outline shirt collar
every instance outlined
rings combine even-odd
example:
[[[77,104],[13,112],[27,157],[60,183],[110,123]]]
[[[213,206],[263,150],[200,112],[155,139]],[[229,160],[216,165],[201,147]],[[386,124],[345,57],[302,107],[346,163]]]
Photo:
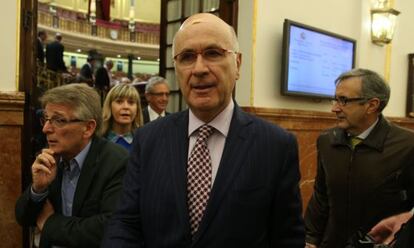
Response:
[[[112,142],[116,143],[117,142],[119,138],[123,138],[128,144],[132,144],[133,138],[132,132],[130,132],[124,135],[119,135],[114,132],[111,130],[110,130],[106,138]]]
[[[374,128],[378,122],[379,120],[379,118],[377,118],[375,122],[368,128],[360,134],[357,137],[363,140],[366,139],[371,132]]]
[[[164,111],[160,114],[159,114],[154,110],[152,109],[150,105],[148,105],[148,111],[150,118],[150,120],[154,120],[158,118],[159,116],[164,117],[165,115],[165,111]]]
[[[84,162],[88,153],[90,149],[91,143],[91,141],[89,141],[89,142],[82,151],[71,160],[70,159],[69,163],[72,168],[73,163],[77,163],[78,167],[79,165],[79,170],[81,170]]]
[[[234,104],[233,100],[231,100],[224,110],[216,116],[213,120],[208,123],[204,123],[204,122],[197,118],[191,110],[190,108],[189,113],[189,120],[188,137],[190,137],[193,133],[195,131],[201,126],[205,124],[207,124],[213,127],[220,132],[223,136],[227,137],[234,109]]]

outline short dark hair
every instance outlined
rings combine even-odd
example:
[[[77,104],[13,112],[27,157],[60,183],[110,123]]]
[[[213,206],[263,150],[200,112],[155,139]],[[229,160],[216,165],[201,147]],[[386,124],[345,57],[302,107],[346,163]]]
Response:
[[[356,77],[361,78],[361,91],[362,97],[369,99],[373,98],[377,98],[380,100],[380,104],[378,110],[379,113],[385,108],[388,103],[390,96],[390,87],[382,77],[377,73],[373,71],[368,69],[357,68],[343,73],[334,81],[336,85],[342,81],[349,78]]]
[[[38,37],[45,35],[46,35],[46,32],[44,30],[40,30],[39,32],[38,30]]]

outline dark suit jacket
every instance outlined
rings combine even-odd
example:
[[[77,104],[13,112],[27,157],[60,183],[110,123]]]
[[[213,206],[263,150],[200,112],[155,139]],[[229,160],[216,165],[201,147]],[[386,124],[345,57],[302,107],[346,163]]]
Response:
[[[48,188],[49,192],[48,198],[54,207],[55,214],[48,218],[44,226],[41,237],[40,247],[49,247],[52,245],[58,245],[68,247],[98,247],[101,241],[105,224],[107,220],[111,215],[114,209],[122,187],[122,178],[124,174],[128,158],[128,152],[123,148],[113,143],[101,138],[94,138],[89,151],[83,165],[75,193],[72,213],[72,217],[62,216],[61,188],[62,168],[59,168],[57,177]],[[21,225],[30,226],[35,226],[37,217],[42,208],[45,201],[37,203],[30,199],[30,186],[18,200],[16,204],[16,219]]]
[[[63,60],[64,47],[61,43],[57,41],[53,41],[46,46],[46,58],[47,68],[54,71],[67,71],[65,64]]]
[[[103,247],[135,247],[160,248],[165,247],[252,248],[277,247],[304,248],[304,229],[301,214],[301,199],[298,184],[300,178],[298,165],[297,144],[294,136],[271,124],[243,112],[236,105],[234,111],[219,168],[205,213],[197,233],[192,237],[190,233],[189,217],[187,205],[186,172],[188,153],[188,111],[177,113],[149,123],[137,130],[125,179],[123,193],[117,209],[108,225],[104,238]]]
[[[412,217],[408,222],[404,224],[397,235],[397,240],[393,248],[410,248],[414,247],[414,217]]]
[[[43,49],[43,45],[39,38],[37,40],[37,57],[40,64],[44,64],[44,62],[45,54]]]
[[[144,107],[142,111],[144,124],[148,123],[149,121],[150,123],[150,118],[149,114],[148,107]],[[166,116],[170,114],[169,112],[165,112],[165,114]]]
[[[109,78],[107,69],[105,67],[101,67],[97,69],[95,75],[95,87],[102,90],[105,89],[109,89],[110,85],[110,78]]]
[[[80,79],[79,77],[80,82],[84,82],[90,85],[91,86],[93,86],[93,73],[92,69],[88,63],[87,63],[82,66],[80,71],[79,73]]]

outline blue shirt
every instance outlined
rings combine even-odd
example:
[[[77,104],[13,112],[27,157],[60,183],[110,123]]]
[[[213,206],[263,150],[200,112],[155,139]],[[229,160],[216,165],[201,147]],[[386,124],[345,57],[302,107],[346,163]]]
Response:
[[[132,132],[128,133],[124,135],[119,135],[112,131],[112,130],[110,131],[109,131],[105,138],[110,141],[117,144],[122,146],[128,150],[130,153],[133,140],[133,136]]]
[[[65,167],[63,168],[59,168],[63,170],[62,179],[61,191],[62,201],[62,214],[66,216],[72,216],[73,199],[77,184],[83,164],[88,153],[91,145],[91,140],[80,153],[76,157],[69,161],[69,165],[66,167],[63,166],[64,162],[61,158],[59,162],[59,166]],[[38,202],[46,198],[49,192],[47,191],[43,193],[39,194],[34,192],[32,187],[31,189],[31,199]]]

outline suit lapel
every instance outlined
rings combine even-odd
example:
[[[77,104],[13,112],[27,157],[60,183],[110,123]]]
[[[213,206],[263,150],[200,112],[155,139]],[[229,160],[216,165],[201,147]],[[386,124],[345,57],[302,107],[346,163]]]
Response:
[[[62,213],[62,199],[61,194],[63,169],[61,165],[59,163],[56,177],[56,181],[55,179],[50,186],[50,196],[49,198],[53,205],[56,212],[61,213]]]
[[[193,244],[201,237],[214,217],[218,210],[221,202],[228,192],[231,184],[236,177],[245,159],[243,155],[248,154],[249,146],[251,139],[249,139],[250,132],[249,131],[249,125],[251,121],[250,117],[245,113],[236,105],[235,106],[234,113],[232,119],[228,135],[226,139],[225,145],[219,167],[211,193],[210,198],[201,223],[200,224],[199,230],[194,237]]]
[[[188,212],[187,199],[187,168],[188,146],[188,110],[177,116],[175,123],[175,128],[171,130],[170,134],[172,138],[169,147],[169,151],[172,153],[167,156],[173,158],[165,163],[168,163],[175,161],[171,167],[171,171],[176,194],[175,196],[177,205],[178,213],[177,213],[182,221],[187,226],[183,227],[190,232],[189,216]]]
[[[81,208],[87,195],[89,187],[91,184],[98,167],[97,164],[97,159],[100,145],[98,139],[94,137],[89,151],[82,167],[79,179],[77,184],[73,202],[72,215],[76,216]]]

